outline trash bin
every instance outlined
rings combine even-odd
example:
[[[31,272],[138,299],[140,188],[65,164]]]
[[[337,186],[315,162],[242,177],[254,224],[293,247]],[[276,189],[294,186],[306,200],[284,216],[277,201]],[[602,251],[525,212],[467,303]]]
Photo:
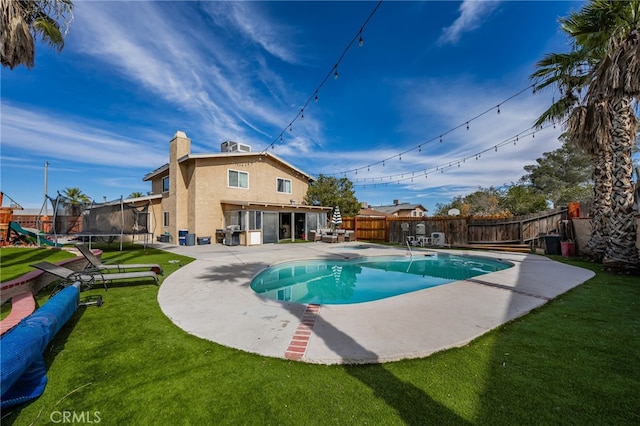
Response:
[[[196,238],[195,239],[195,234],[187,234],[186,237],[186,245],[189,246],[194,246]]]
[[[203,245],[210,244],[211,242],[211,237],[209,236],[205,236],[207,237],[198,237],[197,240],[197,244],[199,245]]]
[[[186,244],[187,246],[186,236],[187,238],[188,230],[179,230],[178,233],[179,245],[185,246]]]
[[[545,241],[545,254],[554,255],[561,255],[561,236],[559,235],[551,234],[544,237]]]

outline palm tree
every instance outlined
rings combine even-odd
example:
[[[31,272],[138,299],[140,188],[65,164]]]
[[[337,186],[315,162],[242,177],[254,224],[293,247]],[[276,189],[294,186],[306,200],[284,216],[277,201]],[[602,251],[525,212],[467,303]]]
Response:
[[[128,197],[129,198],[139,198],[144,196],[146,195],[139,191],[134,191],[136,192],[132,192]]]
[[[640,42],[637,28],[640,17],[640,0],[627,1],[593,0],[580,10],[561,21],[563,29],[573,38],[575,48],[572,54],[557,57],[567,60],[554,65],[552,61],[540,62],[538,72],[531,77],[539,79],[538,87],[556,84],[565,95],[539,118],[544,122],[554,115],[568,118],[566,124],[570,141],[583,148],[593,156],[595,168],[594,181],[595,190],[594,217],[594,231],[587,247],[611,269],[622,270],[635,270],[639,269],[638,252],[635,246],[636,229],[633,208],[632,168],[631,151],[636,142],[637,120],[632,108],[633,99],[637,101],[640,93]],[[586,73],[575,72],[586,65]],[[583,87],[588,87],[587,93],[581,97]]]
[[[42,40],[59,51],[64,47],[64,38],[69,25],[73,18],[72,12],[73,6],[71,0],[0,0],[1,13],[0,24],[0,60],[3,66],[7,66],[11,69],[20,64],[24,64],[28,68],[32,68],[34,64],[35,50],[35,40],[39,34]],[[61,29],[59,21],[63,24],[64,30]]]
[[[82,192],[79,188],[75,187],[68,187],[63,191],[63,195],[67,198],[69,203],[71,207],[71,216],[79,216],[81,212],[83,204],[87,204],[91,202],[91,198]]]
[[[586,100],[583,92],[589,81],[588,75],[602,55],[602,51],[592,39],[585,39],[583,44],[574,46],[573,52],[560,54],[554,53],[547,55],[536,64],[537,70],[530,76],[534,81],[534,90],[540,90],[552,87],[558,89],[560,96],[538,119],[535,124],[538,128],[549,122],[561,122],[568,131],[564,134],[570,144],[590,155],[594,165],[594,200],[591,211],[592,223],[591,237],[585,247],[581,247],[581,255],[601,262],[606,249],[606,240],[609,234],[608,227],[608,220],[611,214],[611,198],[612,186],[611,163],[612,153],[609,145],[596,135],[603,128],[594,125],[602,120],[596,120],[598,110],[586,107]],[[572,34],[574,25],[572,18],[560,20],[562,29],[568,34]],[[586,123],[595,124],[587,128]]]
[[[587,122],[581,128],[599,137],[601,145],[610,146],[612,154],[612,172],[611,215],[609,221],[609,230],[603,262],[608,269],[623,271],[640,271],[640,259],[636,245],[635,213],[633,207],[634,200],[632,150],[637,142],[638,120],[631,104],[640,100],[640,35],[637,28],[640,23],[640,0],[623,1],[594,0],[572,16],[572,36],[580,43],[589,43],[594,40],[609,41],[602,47],[604,55],[589,74],[589,88],[586,96],[587,112],[594,111],[594,126]]]

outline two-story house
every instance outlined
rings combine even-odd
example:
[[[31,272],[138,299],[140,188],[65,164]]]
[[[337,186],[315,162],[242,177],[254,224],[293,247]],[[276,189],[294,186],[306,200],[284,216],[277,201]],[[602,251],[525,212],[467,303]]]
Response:
[[[427,209],[420,204],[414,204],[402,202],[397,199],[393,201],[393,205],[389,205],[371,206],[368,207],[369,210],[383,213],[387,214],[391,216],[400,217],[423,217],[427,216]]]
[[[270,152],[252,152],[249,146],[227,141],[221,145],[221,153],[195,154],[191,152],[191,141],[183,131],[177,131],[169,145],[169,162],[146,175],[142,180],[151,182],[152,193],[149,198],[152,202],[151,214],[154,218],[156,235],[167,235],[174,244],[178,244],[180,235],[186,233],[201,237],[210,237],[213,244],[224,230],[237,229],[233,237],[240,245],[252,245],[277,242],[284,239],[306,238],[310,231],[326,226],[329,207],[307,205],[303,203],[309,184],[314,178]]]

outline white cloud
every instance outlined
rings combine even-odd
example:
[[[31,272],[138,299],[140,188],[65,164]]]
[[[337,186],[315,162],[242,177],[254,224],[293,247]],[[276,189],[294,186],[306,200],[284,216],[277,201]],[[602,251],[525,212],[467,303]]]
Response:
[[[39,156],[62,161],[68,163],[82,163],[92,165],[143,168],[148,168],[150,164],[162,164],[166,162],[166,151],[158,148],[157,140],[148,141],[126,137],[104,129],[104,123],[90,123],[76,117],[55,116],[50,112],[38,112],[24,109],[4,103],[2,107],[2,139],[3,148],[12,148],[14,153],[20,153],[26,156]],[[33,125],[39,123],[38,127]]]
[[[460,14],[458,18],[448,27],[444,28],[439,40],[440,44],[456,43],[464,33],[472,31],[479,27],[482,23],[483,19],[496,9],[500,1],[498,0],[464,0],[459,8]]]

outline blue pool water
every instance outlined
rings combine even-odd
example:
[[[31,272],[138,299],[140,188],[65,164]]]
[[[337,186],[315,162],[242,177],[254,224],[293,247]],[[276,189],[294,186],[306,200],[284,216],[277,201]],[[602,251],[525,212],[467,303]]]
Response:
[[[372,301],[407,293],[509,268],[512,264],[502,261],[479,257],[439,254],[431,256],[394,256],[366,257],[349,260],[311,260],[286,262],[267,269],[258,274],[251,282],[251,287],[255,292],[271,299],[309,304],[350,304]]]

